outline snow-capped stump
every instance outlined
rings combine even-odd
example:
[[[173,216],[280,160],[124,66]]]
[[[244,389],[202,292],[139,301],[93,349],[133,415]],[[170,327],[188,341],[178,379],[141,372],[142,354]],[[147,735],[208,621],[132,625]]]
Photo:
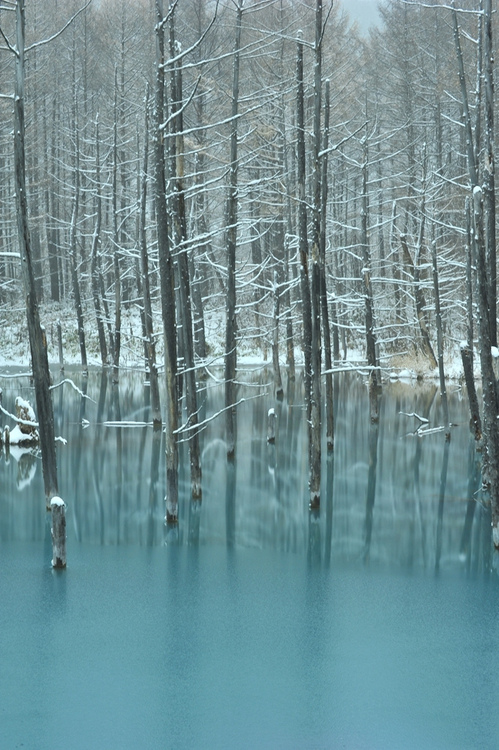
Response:
[[[34,441],[32,442],[38,441],[39,438],[35,413],[30,403],[18,396],[15,403],[19,430],[22,434],[30,437]]]
[[[52,530],[51,528],[53,553],[52,558],[52,567],[58,569],[66,568],[66,518],[65,514],[66,508],[64,501],[59,496],[53,496],[50,502],[50,508],[52,515]]]
[[[275,443],[275,434],[276,416],[274,407],[268,410],[267,433],[267,441],[270,445]]]

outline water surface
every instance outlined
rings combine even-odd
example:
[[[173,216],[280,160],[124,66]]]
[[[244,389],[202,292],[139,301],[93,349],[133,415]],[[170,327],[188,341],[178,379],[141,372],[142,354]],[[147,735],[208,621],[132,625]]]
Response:
[[[334,459],[324,459],[322,508],[319,517],[308,514],[304,414],[295,390],[279,405],[276,446],[266,444],[266,414],[273,401],[263,373],[240,389],[236,467],[226,467],[222,417],[210,423],[202,435],[204,495],[201,510],[189,504],[186,444],[183,453],[179,532],[166,538],[164,524],[164,443],[151,429],[106,427],[105,421],[149,419],[141,375],[123,377],[118,392],[106,378],[91,374],[87,384],[73,376],[94,401],[83,400],[72,389],[55,392],[57,432],[69,441],[58,449],[60,488],[68,507],[68,570],[52,572],[49,524],[44,508],[39,457],[0,457],[0,746],[7,748],[200,748],[497,748],[498,590],[490,548],[490,520],[476,493],[475,457],[470,446],[466,400],[457,389],[451,399],[452,438],[446,445],[442,432],[414,437],[418,421],[399,413],[424,415],[432,428],[442,422],[436,388],[395,383],[384,389],[379,427],[369,425],[366,387],[359,376],[338,377]],[[223,407],[223,389],[213,381],[206,384],[203,420]],[[11,408],[15,395],[30,396],[26,379],[2,381],[4,407]]]

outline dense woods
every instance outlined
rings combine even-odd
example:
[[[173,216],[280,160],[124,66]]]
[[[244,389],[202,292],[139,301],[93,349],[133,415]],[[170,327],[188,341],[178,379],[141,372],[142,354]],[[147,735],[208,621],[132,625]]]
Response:
[[[376,425],[381,374],[402,366],[439,370],[442,396],[445,392],[445,363],[465,352],[472,373],[474,345],[483,379],[485,459],[484,476],[491,490],[494,526],[499,524],[498,402],[492,352],[497,345],[494,150],[494,23],[490,0],[452,2],[387,0],[380,3],[381,25],[363,37],[347,16],[348,3],[236,0],[95,0],[87,5],[79,0],[3,0],[0,9],[0,314],[4,322],[25,311],[21,259],[25,257],[17,222],[26,197],[34,287],[42,316],[54,302],[63,306],[65,318],[72,320],[84,370],[87,366],[87,338],[97,336],[102,365],[111,365],[117,382],[125,336],[122,313],[138,321],[130,335],[141,345],[150,376],[156,424],[167,421],[167,520],[176,523],[178,433],[190,436],[191,497],[201,501],[201,471],[197,439],[197,377],[217,352],[210,348],[210,336],[223,329],[226,441],[229,460],[235,452],[238,356],[253,352],[272,359],[276,398],[282,397],[281,366],[294,378],[296,354],[304,364],[304,397],[309,425],[310,507],[320,507],[321,413],[326,400],[328,449],[333,449],[331,369],[349,357],[365,365],[371,396],[370,420]],[[16,70],[20,66],[15,9],[25,9],[24,110],[25,190],[18,185],[12,134],[24,135],[14,115]],[[165,363],[167,404],[159,404],[158,363]],[[186,417],[177,406],[185,390]]]

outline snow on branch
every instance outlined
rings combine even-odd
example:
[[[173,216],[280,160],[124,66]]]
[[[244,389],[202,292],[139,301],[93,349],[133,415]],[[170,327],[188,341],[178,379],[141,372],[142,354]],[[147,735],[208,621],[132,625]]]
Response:
[[[192,45],[184,51],[180,51],[179,54],[164,63],[163,67],[167,67],[180,61],[198,47],[202,42],[214,24],[217,17],[218,9],[218,0],[216,0],[215,9],[213,17],[205,30],[193,45]],[[162,22],[162,27],[169,17],[173,13],[178,2],[178,0],[176,0],[173,6],[170,7],[168,15]]]
[[[414,412],[412,413],[399,412],[400,415],[403,415],[409,417],[413,417],[417,419],[420,423],[424,424],[428,424],[429,420],[426,418],[421,416]]]
[[[57,388],[66,383],[70,384],[73,388],[80,396],[89,400],[96,403],[93,399],[79,389],[71,379],[67,378],[54,385],[50,386],[49,390],[53,390]]]
[[[0,410],[3,414],[19,424],[30,427],[38,429],[39,425],[36,421],[23,419],[9,412],[0,404]]]
[[[25,52],[29,52],[33,49],[43,46],[53,41],[61,35],[72,23],[76,18],[90,6],[92,0],[88,0],[88,2],[77,11],[73,15],[60,30],[47,39],[36,42],[31,45],[25,48]]]

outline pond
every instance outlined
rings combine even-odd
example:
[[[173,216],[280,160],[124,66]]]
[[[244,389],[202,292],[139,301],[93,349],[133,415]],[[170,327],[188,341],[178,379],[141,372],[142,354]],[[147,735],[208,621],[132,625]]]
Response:
[[[367,389],[360,374],[335,375],[335,452],[323,458],[323,484],[320,515],[308,513],[306,425],[299,382],[286,384],[283,403],[273,403],[269,372],[259,371],[240,376],[236,463],[226,466],[223,415],[209,419],[223,408],[223,386],[213,374],[204,382],[201,401],[203,485],[202,507],[189,503],[188,446],[182,442],[178,531],[164,530],[164,436],[148,426],[117,426],[117,422],[148,423],[148,389],[140,372],[125,373],[116,388],[107,374],[68,375],[90,398],[84,399],[67,384],[54,390],[56,433],[68,441],[58,444],[59,489],[67,504],[68,568],[63,573],[51,571],[50,517],[45,513],[40,459],[14,450],[0,455],[0,747],[5,748],[291,748],[496,748],[499,724],[496,695],[499,660],[498,584],[491,552],[489,515],[478,492],[477,458],[470,437],[466,396],[457,385],[450,387],[451,441],[445,442],[438,389],[432,384],[392,382],[384,386],[378,427],[370,425]],[[12,412],[16,395],[35,401],[27,377],[2,377],[3,405]],[[276,445],[266,444],[268,408],[277,412]],[[422,424],[427,434],[414,433]]]

